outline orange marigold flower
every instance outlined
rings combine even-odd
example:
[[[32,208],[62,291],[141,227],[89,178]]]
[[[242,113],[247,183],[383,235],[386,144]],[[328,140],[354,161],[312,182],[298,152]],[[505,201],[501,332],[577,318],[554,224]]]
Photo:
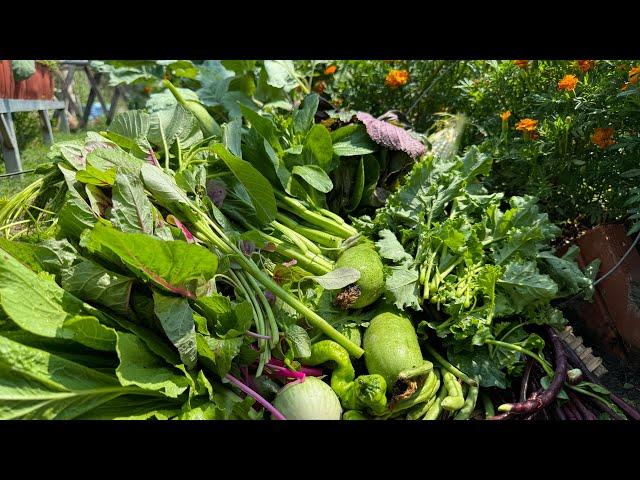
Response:
[[[506,121],[510,118],[511,114],[511,111],[509,110],[506,111],[500,114],[500,117],[502,121]]]
[[[518,68],[525,69],[529,66],[529,60],[513,60],[513,62]]]
[[[385,79],[385,84],[390,88],[394,89],[407,84],[409,80],[409,74],[407,70],[395,70],[390,70]]]
[[[331,75],[335,73],[337,69],[337,66],[333,65],[331,65],[327,67],[324,72],[325,75]]]
[[[144,93],[149,94],[151,93],[152,89],[150,86],[145,86],[143,89]]]
[[[636,85],[637,84],[640,77],[640,67],[636,65],[636,67],[631,68],[628,74],[629,75],[630,83],[634,85]]]
[[[324,92],[325,88],[325,83],[323,82],[318,82],[313,86],[313,90],[318,93],[321,94]]]
[[[612,137],[613,137],[614,129],[612,128],[596,128],[590,138],[592,143],[599,146],[602,150],[607,146],[614,144],[615,142]]]
[[[626,91],[628,88],[630,83],[629,82],[625,82],[620,89],[622,91]]]
[[[558,83],[558,89],[561,90],[574,91],[577,84],[578,80],[576,76],[571,74],[567,74]]]
[[[577,60],[577,64],[579,69],[584,73],[585,73],[592,69],[595,63],[595,60]]]
[[[530,119],[531,118],[526,118],[519,121],[516,126],[516,130],[520,131],[529,132],[535,132],[537,128],[538,120]]]

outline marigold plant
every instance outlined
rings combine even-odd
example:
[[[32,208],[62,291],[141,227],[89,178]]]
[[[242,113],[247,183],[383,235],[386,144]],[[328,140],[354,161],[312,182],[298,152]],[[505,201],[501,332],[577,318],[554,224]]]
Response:
[[[530,119],[531,118],[526,118],[519,121],[516,126],[516,130],[520,131],[529,132],[535,132],[537,129],[538,120]]]
[[[593,68],[595,64],[595,60],[577,60],[577,65],[581,72],[585,73],[592,69]]]
[[[636,67],[631,68],[628,74],[629,76],[629,80],[631,84],[635,85],[637,84],[640,77],[640,66],[636,66]]]
[[[390,70],[385,79],[385,84],[389,87],[394,89],[407,84],[409,79],[409,74],[407,70],[395,70]]]
[[[324,72],[325,75],[331,75],[335,73],[337,69],[337,66],[333,65],[331,65],[327,67]]]
[[[590,138],[592,143],[599,146],[602,149],[610,145],[615,144],[615,142],[612,137],[613,137],[614,129],[612,128],[596,128]]]
[[[514,60],[513,62],[518,68],[525,69],[529,66],[529,60]]]
[[[577,76],[571,74],[567,74],[559,81],[557,85],[559,90],[574,91],[578,82]]]
[[[502,121],[506,121],[510,118],[511,114],[511,111],[509,110],[506,111],[500,114],[500,117]]]

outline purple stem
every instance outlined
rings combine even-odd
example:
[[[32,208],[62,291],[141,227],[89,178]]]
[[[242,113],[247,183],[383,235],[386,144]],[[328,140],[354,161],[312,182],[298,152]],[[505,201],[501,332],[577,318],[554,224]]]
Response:
[[[227,380],[237,387],[242,391],[253,398],[272,414],[273,418],[279,420],[286,420],[286,418],[270,403],[260,395],[236,378],[230,374],[226,374],[225,377]]]
[[[271,338],[271,336],[263,335],[249,331],[247,331],[246,330],[245,335],[255,338],[260,339],[270,340]]]
[[[274,371],[273,373],[278,376],[297,379],[304,380],[306,375],[302,372],[298,372],[276,365],[267,362],[264,366]]]

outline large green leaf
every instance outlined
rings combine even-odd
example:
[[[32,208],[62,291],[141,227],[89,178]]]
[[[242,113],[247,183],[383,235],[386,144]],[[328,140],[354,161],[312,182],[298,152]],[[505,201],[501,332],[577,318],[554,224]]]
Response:
[[[275,197],[270,183],[259,171],[248,162],[230,153],[223,144],[215,144],[212,149],[223,161],[242,185],[244,186],[250,198],[255,209],[258,220],[263,223],[269,223],[275,219],[277,212]]]
[[[161,358],[151,352],[143,341],[134,335],[125,333],[118,333],[117,352],[121,362],[115,373],[123,386],[135,385],[146,390],[158,391],[171,398],[175,398],[188,389],[189,383],[188,379],[177,370],[169,365]]]
[[[318,124],[313,126],[307,135],[304,146],[303,153],[304,162],[307,164],[315,164],[321,167],[324,171],[328,173],[336,166],[332,164],[333,153],[331,136],[325,125]]]
[[[264,66],[267,76],[267,83],[272,86],[285,91],[288,92],[297,86],[296,71],[293,61],[289,60],[264,60]]]
[[[218,339],[211,337],[206,338],[200,334],[196,334],[199,357],[205,366],[214,371],[222,378],[230,371],[232,361],[238,354],[243,341],[243,337],[237,337],[226,339]]]
[[[178,351],[181,359],[187,368],[191,369],[195,367],[197,360],[197,351],[195,335],[195,326],[193,312],[186,298],[164,295],[156,291],[153,292],[154,310],[166,335]]]
[[[339,156],[345,156],[366,155],[374,152],[379,149],[376,144],[369,137],[364,126],[357,124],[351,124],[338,129],[331,134],[333,144],[332,147],[334,153]]]
[[[223,142],[227,149],[234,155],[238,157],[242,157],[241,141],[242,137],[242,123],[241,119],[237,119],[223,125],[222,130]]]
[[[23,345],[0,335],[0,419],[72,419],[118,396],[131,392],[132,389],[121,386],[115,376],[105,374],[42,350]]]
[[[542,302],[547,302],[554,298],[557,292],[557,285],[549,276],[539,273],[535,262],[531,261],[514,261],[507,264],[503,275],[498,281],[498,286],[507,293],[516,313],[520,313],[529,305]]]
[[[61,285],[63,289],[89,303],[101,305],[121,314],[127,314],[129,310],[129,300],[134,279],[108,270],[93,261],[87,259],[83,259],[77,263],[61,270]]]
[[[142,234],[125,233],[98,223],[93,230],[87,232],[81,240],[81,245],[97,256],[117,265],[122,265],[143,281],[151,283],[169,292],[195,299],[200,288],[208,289],[208,283],[215,275],[218,263],[218,257],[206,248],[181,241],[165,241]]]
[[[58,286],[55,282],[45,279],[31,271],[0,248],[0,304],[7,315],[20,327],[37,335],[70,339],[95,349],[109,351],[115,348],[115,333],[112,329],[101,324],[98,318],[88,313],[82,301]]]
[[[317,190],[323,193],[327,193],[332,190],[333,186],[331,179],[321,167],[317,165],[297,165],[292,168],[292,174],[300,176],[303,179],[310,185]]]
[[[181,212],[188,216],[192,213],[191,202],[184,191],[177,185],[175,179],[164,172],[161,168],[145,163],[141,169],[141,176],[145,187],[151,194],[155,202],[166,208],[174,213]]]
[[[124,172],[117,172],[112,191],[112,200],[111,221],[116,228],[125,232],[153,234],[153,220],[152,205],[145,193],[141,180],[136,176],[129,175]]]
[[[164,146],[163,137],[169,147],[171,146],[178,140],[182,148],[187,148],[203,139],[203,135],[200,129],[197,119],[185,108],[177,103],[174,107],[159,111],[151,115],[150,120],[150,126],[148,136],[149,141],[158,146]]]
[[[136,110],[119,113],[115,116],[109,127],[109,133],[114,133],[118,137],[112,139],[121,146],[127,149],[137,146],[146,152],[151,148],[147,139],[149,133],[150,123],[150,117],[148,113]]]
[[[281,152],[282,148],[276,134],[276,129],[274,123],[269,119],[260,115],[249,107],[241,104],[240,107],[242,114],[256,131],[269,142],[269,143],[276,151]]]
[[[253,311],[250,303],[246,301],[237,304],[233,304],[229,297],[224,296],[214,293],[212,295],[196,299],[196,307],[205,316],[212,326],[217,336],[224,338],[230,338],[244,335],[250,328],[253,323]]]
[[[294,132],[303,134],[310,130],[314,123],[314,119],[319,103],[319,96],[314,93],[306,96],[297,110],[293,113],[293,122]]]

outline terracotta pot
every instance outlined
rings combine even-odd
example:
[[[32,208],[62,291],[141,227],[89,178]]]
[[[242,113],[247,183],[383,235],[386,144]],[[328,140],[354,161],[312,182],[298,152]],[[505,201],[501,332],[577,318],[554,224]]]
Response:
[[[9,60],[0,60],[0,98],[13,98],[15,86],[12,70],[11,61]]]
[[[609,352],[619,357],[624,357],[631,353],[636,354],[640,351],[640,256],[635,248],[616,271],[597,285],[593,303],[583,302],[576,306],[575,311],[590,334],[591,339]],[[578,262],[582,268],[596,258],[602,259],[597,278],[599,278],[615,266],[629,248],[635,237],[629,237],[623,225],[613,224],[596,227],[578,238],[576,242],[580,249]]]
[[[53,99],[54,88],[53,83],[53,78],[50,69],[43,65],[36,63],[36,71],[32,76],[25,80],[15,82],[14,98],[22,99],[41,100],[49,100]]]

